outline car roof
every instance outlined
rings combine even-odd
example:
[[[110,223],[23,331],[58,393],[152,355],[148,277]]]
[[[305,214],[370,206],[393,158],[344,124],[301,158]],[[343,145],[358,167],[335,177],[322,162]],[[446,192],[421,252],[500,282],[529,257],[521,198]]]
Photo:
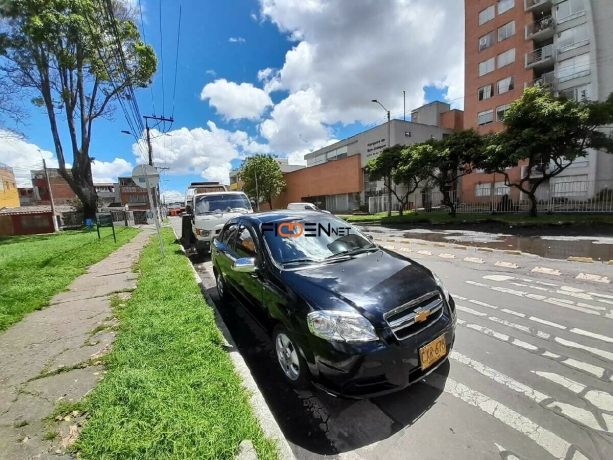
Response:
[[[289,203],[288,206],[293,205],[310,205],[315,206],[311,203],[305,202],[292,202],[294,203]]]
[[[316,211],[306,210],[277,210],[275,211],[267,211],[251,214],[246,214],[240,217],[241,219],[250,221],[257,225],[261,223],[275,222],[277,221],[282,222],[291,219],[302,219],[310,217],[322,218],[323,216],[331,217],[331,215]]]
[[[236,191],[220,191],[216,192],[205,192],[196,194],[193,196],[210,195],[227,195],[231,194],[236,195],[244,195],[246,196],[244,192]]]

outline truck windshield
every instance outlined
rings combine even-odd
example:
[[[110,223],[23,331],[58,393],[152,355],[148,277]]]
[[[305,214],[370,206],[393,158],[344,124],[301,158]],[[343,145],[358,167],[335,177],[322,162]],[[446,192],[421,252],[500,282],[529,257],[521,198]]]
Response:
[[[205,195],[196,197],[195,202],[195,211],[196,215],[200,215],[210,213],[228,212],[245,210],[246,211],[251,211],[251,206],[245,194],[218,194],[216,195]]]

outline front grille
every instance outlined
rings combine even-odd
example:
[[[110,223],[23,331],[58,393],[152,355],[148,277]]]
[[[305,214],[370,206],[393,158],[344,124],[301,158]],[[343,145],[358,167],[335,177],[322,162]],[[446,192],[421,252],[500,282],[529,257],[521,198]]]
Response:
[[[442,316],[443,312],[444,302],[439,292],[433,291],[403,305],[385,314],[384,318],[398,340],[403,340],[421,331],[436,322]],[[430,312],[425,321],[416,322],[416,317],[421,313],[428,311]]]

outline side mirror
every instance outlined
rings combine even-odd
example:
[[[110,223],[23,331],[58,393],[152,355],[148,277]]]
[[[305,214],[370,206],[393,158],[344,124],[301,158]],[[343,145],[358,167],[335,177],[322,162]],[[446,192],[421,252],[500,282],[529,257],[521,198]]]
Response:
[[[250,203],[253,209],[255,209],[257,206],[255,200],[252,199],[251,201],[250,199]]]
[[[186,214],[190,214],[190,216],[193,212],[193,210],[192,205],[188,205],[190,204],[186,205],[185,212]]]
[[[235,261],[232,266],[233,270],[240,273],[252,273],[256,271],[255,258],[240,258]]]
[[[367,238],[372,241],[374,241],[374,237],[370,234],[366,234]]]

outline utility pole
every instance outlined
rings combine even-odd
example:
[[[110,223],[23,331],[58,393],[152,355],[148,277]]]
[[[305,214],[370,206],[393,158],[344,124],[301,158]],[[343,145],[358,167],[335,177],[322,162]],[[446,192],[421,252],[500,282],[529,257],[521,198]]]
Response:
[[[59,231],[55,209],[54,200],[51,185],[49,176],[48,171],[46,165],[46,161],[43,157],[43,165],[48,187],[50,199],[51,211],[53,220],[54,230],[55,232]]]
[[[256,198],[257,210],[260,211],[259,193],[258,191],[257,172],[256,170],[255,172],[255,180],[256,194]]]
[[[403,91],[403,121],[406,121],[406,91]]]
[[[160,122],[168,122],[172,123],[174,121],[172,117],[170,118],[161,117],[153,116],[144,116],[146,128],[146,135],[148,150],[148,163],[150,166],[154,166],[153,161],[153,151],[151,142],[149,120],[154,120]],[[156,187],[156,191],[153,195],[153,206],[161,221],[160,210],[158,205],[159,201],[159,183]]]

